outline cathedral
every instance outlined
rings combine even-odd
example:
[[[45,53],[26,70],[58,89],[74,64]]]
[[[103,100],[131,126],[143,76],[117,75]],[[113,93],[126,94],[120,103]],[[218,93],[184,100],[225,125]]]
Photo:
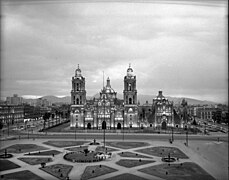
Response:
[[[86,98],[85,79],[81,73],[81,69],[78,67],[75,71],[75,75],[72,79],[71,102],[70,125],[71,128],[96,129],[113,129],[132,128],[155,127],[159,126],[163,128],[167,126],[174,126],[174,113],[173,106],[172,102],[170,102],[163,96],[160,90],[157,98],[153,100],[153,106],[145,106],[149,109],[149,113],[143,116],[142,111],[143,109],[137,101],[137,97],[136,78],[130,65],[124,78],[123,99],[119,99],[116,97],[117,93],[111,86],[111,82],[108,76],[106,84],[102,89],[99,94],[99,98],[95,98],[92,100],[87,100]]]

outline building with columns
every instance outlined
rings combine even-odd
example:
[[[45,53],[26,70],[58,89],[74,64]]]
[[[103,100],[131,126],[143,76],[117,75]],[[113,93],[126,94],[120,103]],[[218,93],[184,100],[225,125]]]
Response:
[[[105,86],[100,90],[99,97],[92,100],[86,100],[85,80],[78,65],[78,67],[75,72],[75,76],[72,79],[71,101],[70,124],[70,128],[97,129],[112,129],[133,128],[156,127],[162,128],[166,129],[167,126],[180,126],[181,125],[179,117],[176,113],[173,107],[173,102],[168,101],[168,99],[163,96],[160,90],[158,96],[154,99],[152,104],[148,104],[141,106],[137,101],[137,96],[136,77],[130,65],[128,67],[126,76],[124,76],[123,99],[117,99],[117,92],[113,89],[111,85],[111,81],[108,76]]]

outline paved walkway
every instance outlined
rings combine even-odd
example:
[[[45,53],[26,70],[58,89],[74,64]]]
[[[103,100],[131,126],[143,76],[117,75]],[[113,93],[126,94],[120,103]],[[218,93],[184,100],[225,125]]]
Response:
[[[67,161],[63,159],[64,153],[68,152],[65,149],[70,147],[59,148],[44,144],[42,143],[49,140],[47,139],[40,139],[30,140],[24,139],[22,140],[1,141],[0,148],[4,148],[14,144],[34,144],[46,147],[50,149],[59,151],[63,152],[53,157],[49,156],[54,161],[47,163],[47,166],[54,164],[61,164],[72,165],[73,168],[69,174],[70,179],[75,180],[79,180],[85,169],[88,166],[100,165],[100,164],[108,166],[118,170],[118,171],[93,178],[93,180],[105,179],[119,175],[125,173],[130,173],[137,176],[147,179],[151,180],[153,179],[157,180],[161,180],[161,178],[149,175],[137,170],[154,165],[161,164],[161,158],[159,157],[149,155],[138,152],[139,156],[140,154],[150,158],[140,158],[146,160],[153,160],[157,162],[155,162],[138,166],[131,168],[126,168],[115,163],[121,159],[137,159],[135,158],[128,158],[119,156],[118,153],[127,151],[135,153],[136,150],[145,148],[147,146],[129,149],[125,149],[110,147],[118,150],[113,152],[112,153],[112,158],[105,161],[98,162],[92,163],[74,163]],[[227,152],[224,152],[224,163],[219,162],[206,156],[211,156],[212,151],[216,152],[220,152],[219,147],[227,150],[228,143],[224,142],[199,142],[195,143],[194,141],[190,142],[188,147],[184,145],[184,142],[180,141],[174,141],[173,145],[168,142],[164,141],[150,141],[148,140],[144,142],[150,143],[147,147],[162,146],[176,147],[183,151],[186,155],[190,157],[189,159],[181,159],[175,163],[188,162],[194,162],[200,166],[210,174],[218,180],[228,179],[228,166],[225,165],[228,164],[228,156]],[[40,165],[30,165],[18,159],[20,157],[26,157],[23,152],[18,154],[14,154],[13,158],[7,159],[21,166],[20,168],[13,169],[11,170],[1,171],[0,174],[6,174],[20,171],[25,170],[29,170],[44,179],[56,180],[57,178],[39,169]],[[210,155],[205,153],[207,146],[207,150],[211,150]],[[89,146],[91,150],[95,150],[96,146]],[[132,140],[124,140],[127,141],[134,141]],[[104,143],[99,143],[102,145]],[[217,164],[213,163],[216,162]]]

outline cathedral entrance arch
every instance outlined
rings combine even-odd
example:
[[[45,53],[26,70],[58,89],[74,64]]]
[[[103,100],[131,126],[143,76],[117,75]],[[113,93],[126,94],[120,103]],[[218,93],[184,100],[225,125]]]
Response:
[[[102,129],[106,129],[106,122],[104,120],[102,123]]]
[[[91,129],[91,123],[88,123],[87,125],[87,129]]]
[[[117,125],[117,129],[121,129],[121,123],[118,123]]]
[[[162,129],[166,130],[167,126],[166,122],[164,120],[162,123]]]

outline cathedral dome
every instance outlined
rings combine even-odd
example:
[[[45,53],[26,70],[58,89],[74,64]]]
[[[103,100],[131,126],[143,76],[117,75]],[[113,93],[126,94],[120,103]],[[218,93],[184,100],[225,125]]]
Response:
[[[105,88],[105,92],[108,93],[115,93],[115,91],[111,88],[109,76],[107,79],[107,84]]]

